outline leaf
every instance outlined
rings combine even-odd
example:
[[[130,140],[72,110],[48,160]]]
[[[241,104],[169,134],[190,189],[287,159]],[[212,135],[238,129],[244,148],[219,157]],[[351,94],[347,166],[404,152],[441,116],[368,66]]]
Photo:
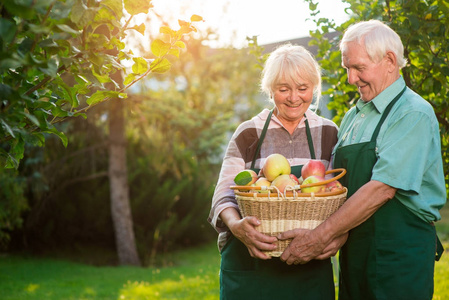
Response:
[[[1,122],[1,124],[4,129],[14,138],[15,138],[15,137],[14,133],[9,125],[2,119],[0,120]]]
[[[61,30],[61,31],[72,34],[73,35],[79,35],[81,32],[70,27],[69,25],[65,24],[58,24],[55,26]]]
[[[159,39],[155,39],[151,44],[151,51],[156,57],[160,57],[166,55],[171,47],[172,46],[168,43],[166,43]]]
[[[68,141],[67,137],[63,132],[59,131],[53,126],[51,126],[51,127],[44,131],[42,132],[51,133],[57,135],[61,140],[65,148],[68,144]]]
[[[192,22],[196,22],[203,21],[203,18],[200,16],[195,14],[191,16],[190,21]]]
[[[140,57],[135,57],[133,58],[134,64],[132,67],[132,70],[134,74],[142,74],[148,71],[148,63],[144,58]]]
[[[150,68],[152,72],[157,73],[164,73],[168,71],[171,67],[171,63],[165,58],[161,59],[156,59],[151,63]]]
[[[163,34],[167,34],[171,36],[175,36],[176,32],[169,27],[167,26],[162,26],[161,28],[160,26],[159,32]]]
[[[96,69],[92,69],[92,74],[97,78],[100,83],[104,83],[111,82],[110,76],[109,73],[102,74],[98,74],[95,70]]]
[[[187,47],[186,46],[184,42],[182,41],[177,41],[175,44],[175,46],[183,49]]]
[[[236,185],[245,186],[256,181],[253,179],[257,178],[257,174],[254,171],[250,170],[245,170],[241,171],[235,176],[234,181]]]
[[[117,91],[97,91],[92,95],[90,96],[86,102],[87,104],[91,106],[114,98],[118,98],[122,99],[127,98],[127,94],[125,93],[121,93]]]
[[[130,74],[128,74],[125,79],[123,84],[126,86],[135,80],[136,75],[132,73]]]
[[[97,91],[89,97],[86,102],[87,104],[91,106],[104,101],[107,100],[108,96],[107,91]]]
[[[95,17],[96,11],[96,9],[87,7],[82,0],[76,0],[74,5],[73,6],[70,16],[71,21],[80,27],[80,28],[84,27],[93,21]]]
[[[125,10],[131,15],[136,15],[140,13],[145,13],[146,15],[153,6],[151,3],[151,0],[124,0],[124,2]]]
[[[145,35],[145,31],[146,29],[145,24],[141,23],[143,24],[141,24],[137,26],[132,27],[131,29],[133,29],[137,31],[143,35]]]
[[[12,41],[13,41],[17,28],[17,27],[14,23],[9,20],[1,18],[0,19],[0,39],[2,39],[5,43],[9,43]]]
[[[25,143],[21,135],[15,139],[11,145],[11,149],[8,154],[8,157],[6,165],[7,168],[17,168],[19,164],[19,162],[23,157],[24,155]]]
[[[123,5],[122,0],[103,0],[102,2],[101,0],[101,5],[103,5],[109,8],[114,14],[115,19],[119,19],[122,18],[123,14]]]
[[[179,58],[180,50],[178,49],[170,49],[169,54],[170,54]]]

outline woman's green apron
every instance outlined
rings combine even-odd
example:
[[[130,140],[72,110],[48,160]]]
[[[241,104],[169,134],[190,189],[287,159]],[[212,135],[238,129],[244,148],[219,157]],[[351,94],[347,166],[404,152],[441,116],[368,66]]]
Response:
[[[259,299],[326,299],[333,300],[335,296],[335,289],[333,279],[333,273],[330,259],[324,260],[314,260],[304,265],[288,265],[277,258],[273,258],[269,260],[262,260],[251,257],[246,246],[236,238],[232,236],[222,250],[221,255],[220,286],[220,300]],[[271,119],[272,111],[271,111],[264,126],[252,164],[252,169],[259,172],[254,166],[269,123]],[[315,152],[313,148],[309,125],[306,118],[306,128],[308,143],[312,158],[315,158]],[[301,166],[292,166],[292,173],[299,178],[301,175]]]
[[[384,205],[372,216],[362,224],[351,230],[347,242],[340,251],[340,273],[339,300],[352,299],[358,300],[381,299],[432,299],[434,266],[437,239],[434,226],[421,220],[394,197]],[[373,134],[371,141],[362,143],[338,147],[333,162],[334,168],[345,168],[348,172],[341,180],[342,184],[348,188],[348,198],[371,179],[372,170],[377,160],[376,149],[376,140],[382,125],[389,112],[405,90],[405,88],[389,105],[384,112]]]

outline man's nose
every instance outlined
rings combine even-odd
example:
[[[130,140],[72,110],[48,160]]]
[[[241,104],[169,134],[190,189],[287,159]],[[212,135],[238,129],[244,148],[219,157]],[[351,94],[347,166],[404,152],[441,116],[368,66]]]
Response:
[[[347,71],[348,83],[352,85],[356,85],[355,84],[358,80],[358,76],[356,70],[354,70],[348,69]]]

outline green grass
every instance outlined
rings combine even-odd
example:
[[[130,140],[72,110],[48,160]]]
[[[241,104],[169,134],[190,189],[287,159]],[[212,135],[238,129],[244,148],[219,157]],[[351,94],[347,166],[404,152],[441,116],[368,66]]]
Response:
[[[63,300],[113,299],[120,300],[133,299],[137,300],[150,299],[192,299],[219,300],[219,267],[220,259],[215,243],[179,252],[158,256],[159,264],[166,267],[153,268],[94,266],[61,259],[39,258],[14,255],[0,255],[0,292],[2,300],[28,300],[32,299]],[[440,261],[435,264],[435,287],[434,300],[449,300],[449,206],[442,210],[442,220],[436,224],[437,230],[442,239],[446,250]]]
[[[77,299],[181,299],[218,299],[219,289],[219,257],[215,243],[201,247],[164,256],[165,264],[174,266],[159,268],[118,267],[98,267],[60,260],[3,255],[0,259],[0,288],[2,300],[11,300],[44,299],[48,300]]]

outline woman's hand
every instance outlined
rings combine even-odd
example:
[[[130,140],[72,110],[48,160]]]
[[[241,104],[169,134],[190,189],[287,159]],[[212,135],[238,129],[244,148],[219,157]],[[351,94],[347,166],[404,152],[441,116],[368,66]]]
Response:
[[[237,238],[247,247],[250,254],[253,257],[266,260],[272,258],[261,251],[266,250],[271,251],[277,248],[275,244],[274,244],[278,239],[261,233],[255,228],[261,224],[259,220],[255,217],[249,216],[241,219],[239,213],[233,208],[227,208],[221,212],[220,216],[231,231],[233,235]]]

